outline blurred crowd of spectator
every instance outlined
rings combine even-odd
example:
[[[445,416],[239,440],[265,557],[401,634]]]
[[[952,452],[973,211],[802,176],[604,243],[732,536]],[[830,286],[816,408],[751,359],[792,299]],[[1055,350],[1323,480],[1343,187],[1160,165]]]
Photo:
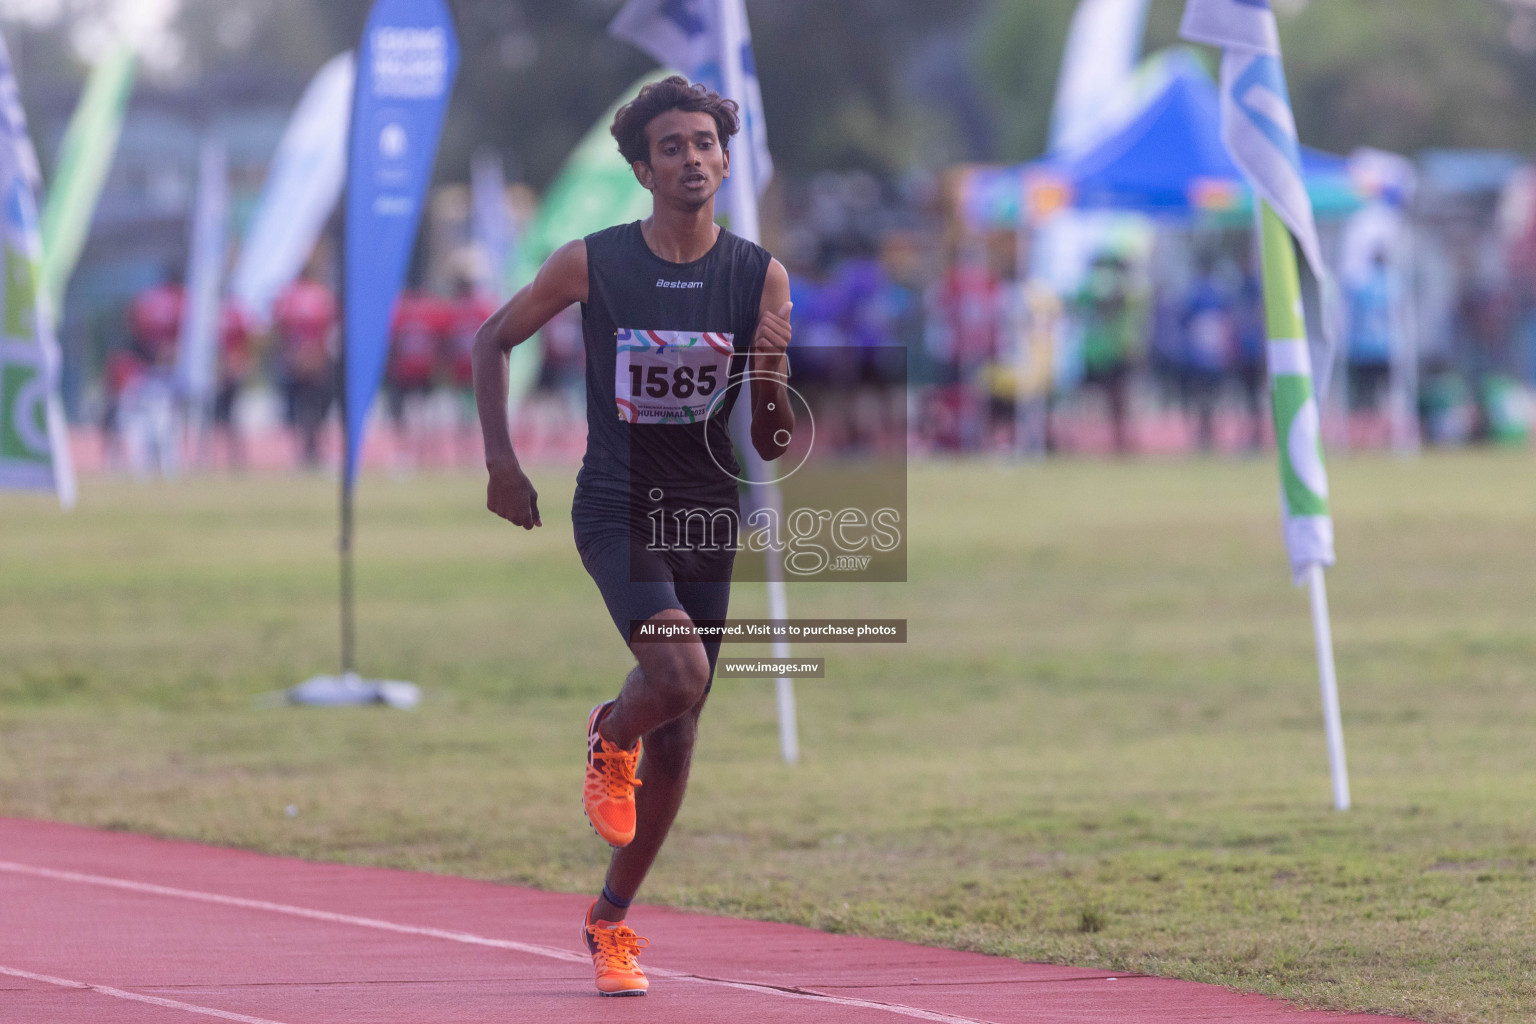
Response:
[[[1251,232],[1232,228],[1111,233],[1090,251],[1072,287],[1050,286],[1030,274],[1032,238],[1008,233],[969,234],[948,214],[942,179],[924,177],[892,182],[855,172],[821,175],[785,190],[775,251],[790,269],[794,313],[793,382],[815,418],[817,443],[835,450],[1020,451],[1256,450],[1268,437],[1263,296]],[[1416,415],[1414,431],[1429,444],[1525,439],[1532,420],[1527,390],[1536,379],[1536,191],[1516,225],[1469,222],[1414,234],[1411,255],[1376,244],[1338,278],[1336,382],[1323,411],[1336,439],[1359,445],[1389,444],[1394,403]],[[280,295],[265,325],[229,306],[221,315],[218,394],[207,411],[181,407],[174,368],[185,298],[175,274],[137,296],[127,312],[125,341],[111,349],[104,370],[102,420],[109,456],[141,471],[178,472],[184,423],[193,422],[199,458],[239,467],[245,460],[240,404],[253,389],[278,396],[276,417],[292,432],[294,461],[311,467],[322,461],[322,430],[337,401],[337,298],[319,274],[308,272]],[[467,274],[456,274],[444,295],[416,289],[403,294],[394,313],[383,397],[398,462],[478,462],[470,351],[475,332],[496,304]],[[579,312],[571,309],[541,332],[542,370],[519,426],[567,441],[582,429],[585,397]]]
[[[781,251],[790,267],[796,303],[796,375],[810,389],[870,393],[890,384],[867,370],[882,345],[905,349],[910,440],[916,451],[1254,450],[1269,438],[1263,292],[1251,230],[1149,226],[1141,232],[1109,232],[1069,289],[1030,279],[1031,237],[967,232],[946,215],[939,185],[895,188],[848,174],[815,183],[789,218],[794,226]],[[1331,382],[1323,409],[1333,443],[1370,447],[1393,443],[1393,415],[1404,414],[1414,442],[1527,441],[1533,423],[1529,390],[1536,381],[1536,204],[1513,222],[1494,223],[1490,210],[1409,225],[1394,243],[1377,242],[1338,274],[1331,315],[1337,362],[1316,375]],[[1324,230],[1331,249],[1340,249],[1341,225]],[[855,400],[849,408],[884,408],[880,403]],[[1311,324],[1314,342],[1325,336],[1319,323]]]
[[[136,295],[127,310],[124,341],[109,352],[104,370],[102,424],[107,459],[140,474],[177,475],[191,433],[195,458],[242,469],[246,461],[245,429],[236,416],[241,399],[252,386],[268,386],[278,395],[280,423],[292,434],[295,461],[311,469],[322,464],[322,434],[339,398],[339,312],[336,294],[320,273],[309,268],[274,301],[269,324],[260,322],[231,302],[224,305],[219,321],[216,393],[208,409],[191,408],[179,387],[176,363],[187,300],[179,273],[167,272],[162,281]],[[494,309],[494,301],[462,276],[449,296],[414,290],[402,294],[393,314],[383,396],[402,459],[415,459],[428,442],[446,443],[447,452],[431,454],[441,461],[478,461],[478,437],[472,389],[471,349],[476,331]]]

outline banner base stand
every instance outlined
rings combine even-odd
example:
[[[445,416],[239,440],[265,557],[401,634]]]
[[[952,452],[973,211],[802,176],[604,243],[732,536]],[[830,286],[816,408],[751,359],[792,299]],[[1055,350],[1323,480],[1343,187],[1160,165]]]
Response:
[[[345,673],[340,675],[317,675],[289,689],[286,693],[287,703],[294,705],[330,707],[357,706],[379,704],[402,710],[413,710],[420,704],[420,689],[414,684],[406,681],[365,679],[354,673]]]

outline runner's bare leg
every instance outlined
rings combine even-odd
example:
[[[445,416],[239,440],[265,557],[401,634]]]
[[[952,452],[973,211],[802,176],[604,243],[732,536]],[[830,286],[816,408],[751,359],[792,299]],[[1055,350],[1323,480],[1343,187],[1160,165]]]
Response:
[[[659,852],[682,803],[687,784],[699,717],[704,706],[710,666],[702,644],[695,640],[689,643],[645,642],[630,645],[639,663],[628,675],[616,704],[598,727],[605,739],[628,749],[638,737],[644,741],[637,774],[642,784],[636,790],[636,835],[631,843],[614,851],[606,879],[607,890],[623,900],[635,895]],[[600,896],[591,916],[594,920],[621,921],[627,912]],[[691,623],[685,612],[668,608],[652,618],[650,622]]]

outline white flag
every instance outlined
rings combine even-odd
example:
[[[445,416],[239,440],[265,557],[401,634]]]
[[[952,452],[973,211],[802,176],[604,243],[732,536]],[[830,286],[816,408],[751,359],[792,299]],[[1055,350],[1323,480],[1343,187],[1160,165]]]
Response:
[[[0,487],[55,490],[65,509],[75,504],[76,486],[59,392],[60,359],[47,292],[40,287],[42,250],[36,199],[39,172],[8,51],[0,39],[0,216],[0,410]]]
[[[186,299],[178,346],[177,379],[182,392],[194,404],[199,420],[214,396],[221,317],[220,301],[224,273],[228,203],[227,158],[223,142],[211,135],[204,139],[200,149],[198,185],[192,220],[189,264],[185,286]]]
[[[348,130],[355,76],[354,57],[349,51],[332,58],[314,76],[290,120],[271,167],[258,210],[231,277],[231,292],[245,310],[267,320],[275,297],[298,276],[339,199],[346,177]]]
[[[471,163],[471,238],[485,260],[485,266],[478,269],[474,286],[492,294],[498,303],[506,299],[504,282],[509,270],[510,255],[516,242],[515,233],[516,227],[508,211],[504,167],[501,155],[485,148],[475,154]]]
[[[1283,69],[1275,18],[1267,0],[1189,0],[1180,32],[1186,39],[1223,48],[1221,83],[1222,136],[1230,155],[1261,197],[1271,205],[1295,237],[1315,275],[1321,282],[1327,275],[1301,164],[1300,148]]]
[[[629,0],[609,25],[610,33],[645,50],[664,65],[680,70],[695,82],[701,82],[739,105],[742,123],[742,142],[731,150],[731,172],[717,201],[729,218],[729,230],[753,242],[760,240],[757,201],[771,179],[773,170],[744,0]]]
[[[1181,35],[1186,39],[1226,49],[1235,49],[1279,55],[1280,47],[1276,22],[1268,0],[1190,0],[1186,7],[1181,26]]]
[[[1188,40],[1223,48],[1221,79],[1221,120],[1223,141],[1230,155],[1260,199],[1269,204],[1293,236],[1316,279],[1324,308],[1320,317],[1324,345],[1318,373],[1318,395],[1326,394],[1337,349],[1332,313],[1336,297],[1326,265],[1303,172],[1298,136],[1285,79],[1275,18],[1268,0],[1188,0],[1180,32]]]
[[[1075,149],[1091,138],[1111,108],[1117,93],[1131,80],[1139,56],[1149,0],[1080,0],[1072,21],[1062,59],[1051,119],[1049,149],[1052,153]]]

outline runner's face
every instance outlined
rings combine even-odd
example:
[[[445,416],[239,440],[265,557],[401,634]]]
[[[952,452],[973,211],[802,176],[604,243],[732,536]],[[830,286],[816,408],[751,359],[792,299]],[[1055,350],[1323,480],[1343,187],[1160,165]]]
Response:
[[[729,172],[729,154],[720,145],[713,117],[707,113],[670,110],[655,117],[647,126],[650,155],[649,165],[637,165],[637,170],[645,168],[640,181],[658,197],[674,199],[688,206],[701,206],[712,198]]]

